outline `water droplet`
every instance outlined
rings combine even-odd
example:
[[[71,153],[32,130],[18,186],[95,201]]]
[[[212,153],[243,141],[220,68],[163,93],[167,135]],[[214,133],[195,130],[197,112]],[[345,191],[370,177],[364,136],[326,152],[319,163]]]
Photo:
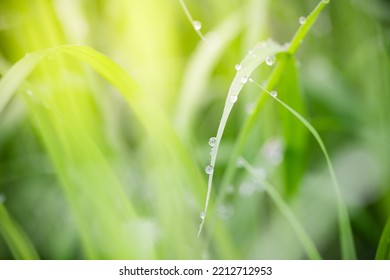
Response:
[[[205,219],[206,214],[205,211],[203,211],[200,213],[200,217],[202,220]]]
[[[238,97],[237,95],[232,95],[230,98],[230,102],[233,103],[235,103],[237,101]]]
[[[251,49],[248,53],[249,55],[253,55],[253,51]]]
[[[28,95],[31,96],[33,95],[33,91],[30,89],[28,89],[27,92]]]
[[[0,193],[0,204],[4,203],[6,200],[6,199],[5,195]]]
[[[210,165],[209,165],[205,167],[205,172],[210,175],[213,173],[214,169],[214,167]]]
[[[299,18],[299,23],[302,25],[306,23],[306,17],[302,16]]]
[[[240,82],[243,84],[247,83],[248,79],[247,77],[243,76],[242,78],[241,76]]]
[[[193,21],[193,26],[196,31],[197,31],[201,30],[202,26],[202,23],[198,21]]]
[[[242,66],[240,64],[236,64],[235,67],[236,71],[237,71],[241,70]]]
[[[271,91],[270,94],[272,97],[277,97],[277,91]]]
[[[251,83],[255,82],[254,81],[254,79],[252,78],[250,78],[247,80]]]
[[[268,66],[272,66],[275,62],[276,61],[275,56],[266,56],[265,61]]]
[[[216,137],[211,137],[208,142],[208,144],[212,147],[214,147],[216,143]]]
[[[322,0],[323,3],[328,4],[330,1],[331,0]]]

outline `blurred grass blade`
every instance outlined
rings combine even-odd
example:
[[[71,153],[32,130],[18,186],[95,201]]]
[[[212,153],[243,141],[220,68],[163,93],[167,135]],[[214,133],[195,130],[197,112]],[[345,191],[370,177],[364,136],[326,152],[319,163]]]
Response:
[[[208,99],[205,95],[205,91],[213,70],[218,62],[223,58],[223,53],[232,41],[238,34],[242,27],[242,23],[240,19],[238,11],[224,21],[214,30],[205,36],[209,38],[209,44],[207,44],[202,41],[199,43],[197,48],[191,57],[183,78],[183,83],[180,92],[180,98],[178,102],[176,115],[177,131],[182,135],[187,135],[189,128],[193,127],[193,120],[196,113],[200,108]]]
[[[389,218],[386,224],[381,237],[379,243],[377,250],[376,257],[374,257],[378,260],[390,260],[390,218]]]
[[[41,59],[41,53],[35,53],[26,55],[23,59],[23,63],[20,61],[8,70],[0,82],[0,115],[5,107],[7,105],[15,91],[17,90],[21,83],[34,69]],[[5,81],[7,76],[7,81],[3,82],[4,79]],[[19,65],[24,64],[21,66]]]
[[[215,142],[213,145],[212,150],[210,164],[208,167],[211,171],[208,182],[207,193],[204,210],[204,217],[201,223],[198,234],[199,235],[202,229],[207,213],[213,180],[213,174],[219,147],[227,121],[231,111],[236,101],[237,101],[242,88],[248,81],[253,71],[269,57],[273,57],[278,53],[285,51],[286,48],[271,40],[258,43],[236,67],[237,72],[231,84],[224,107],[221,120],[219,124]]]
[[[137,213],[127,199],[123,190],[99,149],[80,123],[67,124],[63,122],[60,110],[50,110],[46,112],[31,102],[30,106],[38,120],[38,126],[51,155],[56,165],[72,207],[76,211],[79,225],[86,251],[89,258],[136,258],[140,256],[144,258],[155,258],[153,251],[153,242],[149,240],[142,242],[137,242],[138,238],[143,238],[148,235],[130,229],[140,224],[136,220],[126,230],[122,225],[129,224],[128,220],[137,218]],[[178,178],[185,178],[186,182],[178,184],[181,189],[175,191],[182,193],[191,189],[196,202],[200,201],[201,193],[199,186],[204,184],[202,178],[175,134],[165,115],[152,98],[141,94],[136,84],[123,69],[110,59],[88,47],[71,45],[52,48],[32,53],[15,64],[6,74],[0,82],[0,92],[2,92],[2,109],[10,99],[12,94],[40,61],[50,55],[67,54],[87,63],[97,72],[105,78],[121,92],[148,133],[154,144],[152,148],[155,152],[155,156],[165,159],[176,170]],[[83,195],[94,191],[89,211],[95,211],[94,219],[100,220],[105,229],[104,234],[99,235],[95,241],[88,237],[93,235],[93,220],[86,215],[85,207],[77,193],[82,190]],[[103,237],[113,239],[112,244],[103,251],[98,245]],[[159,196],[161,206],[174,196],[168,197],[163,188],[157,188],[162,192]],[[125,210],[119,212],[115,206],[116,199],[120,200]],[[179,238],[181,231],[167,236],[173,240]],[[164,218],[165,228],[172,228],[170,219]],[[169,202],[177,204],[177,208],[184,203],[180,199]],[[137,232],[141,234],[129,238],[130,232]],[[66,105],[64,109],[71,115],[72,111]],[[105,199],[106,192],[110,194],[109,199]],[[181,230],[187,231],[192,227],[186,227]],[[71,135],[77,135],[81,138],[76,139]],[[64,150],[57,147],[69,147]],[[51,104],[56,107],[61,104]],[[50,130],[54,133],[44,133]],[[166,177],[165,183],[170,178]],[[123,228],[122,232],[117,227]]]
[[[297,193],[305,169],[307,145],[307,131],[304,126],[301,125],[299,121],[286,110],[281,110],[281,127],[285,146],[284,153],[283,167],[285,191],[288,196],[292,196]],[[282,75],[277,90],[279,96],[283,96],[283,99],[297,111],[304,115],[306,110],[303,98],[300,91],[298,74],[294,57],[288,54],[285,54],[286,58],[285,70]]]
[[[16,222],[12,218],[9,214],[5,206],[0,203],[0,232],[3,236],[13,255],[15,259],[32,260],[39,259],[38,255],[34,248],[33,244],[28,237]]]
[[[243,165],[246,170],[258,181],[265,190],[281,213],[283,214],[290,224],[295,232],[303,247],[308,257],[313,260],[318,260],[322,259],[322,258],[316,247],[311,239],[288,205],[283,199],[282,197],[273,186],[273,185],[266,180],[262,178],[246,160],[242,159]]]
[[[334,169],[324,143],[323,143],[322,139],[314,127],[304,118],[297,112],[277,97],[272,97],[291,113],[309,130],[316,140],[319,145],[324,156],[326,160],[327,166],[331,177],[332,183],[336,197],[336,200],[338,208],[338,218],[340,235],[341,253],[343,259],[356,259],[356,255],[353,237],[348,212],[340,191],[340,187],[334,171]],[[271,96],[272,95],[268,90],[264,88],[259,84],[255,83],[258,87],[265,91]]]

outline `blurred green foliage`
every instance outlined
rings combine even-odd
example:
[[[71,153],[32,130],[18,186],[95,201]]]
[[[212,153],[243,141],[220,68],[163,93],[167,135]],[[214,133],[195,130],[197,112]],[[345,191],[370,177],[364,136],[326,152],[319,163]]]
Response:
[[[203,170],[209,159],[208,139],[216,133],[229,87],[235,74],[234,67],[257,42],[271,38],[282,44],[289,42],[299,26],[299,17],[308,15],[319,1],[308,0],[186,1],[193,18],[202,22],[202,30],[211,47],[199,39],[177,0],[113,1],[91,0],[2,0],[0,4],[0,176],[0,259],[202,259],[295,259],[308,258],[288,222],[251,175],[245,169],[236,169],[233,178],[225,178],[225,171],[232,167],[230,160],[240,132],[262,90],[247,83],[227,122],[214,172],[214,187],[211,198],[212,212],[200,237],[196,236],[206,195],[207,177]],[[333,163],[351,219],[358,259],[389,259],[390,167],[390,60],[390,1],[336,0],[327,5],[275,86],[279,98],[304,116],[317,130],[323,139]],[[325,160],[318,145],[301,123],[271,99],[267,99],[249,134],[249,139],[242,152],[257,173],[264,174],[286,201],[325,259],[341,259],[338,237],[337,205]],[[253,78],[262,83],[268,79],[272,68],[264,65],[254,72]],[[227,191],[224,200],[214,203],[221,190]],[[90,46],[86,47],[57,47],[68,44]]]

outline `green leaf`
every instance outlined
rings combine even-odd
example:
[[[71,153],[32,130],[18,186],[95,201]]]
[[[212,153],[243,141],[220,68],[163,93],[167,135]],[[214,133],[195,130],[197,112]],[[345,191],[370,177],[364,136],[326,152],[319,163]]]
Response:
[[[292,196],[297,193],[305,168],[307,148],[307,129],[293,116],[287,110],[280,110],[281,120],[281,126],[285,147],[283,165],[285,191],[288,196]],[[282,75],[279,83],[277,87],[278,96],[281,96],[285,101],[298,112],[303,115],[305,115],[306,110],[303,98],[300,90],[298,73],[296,66],[296,62],[293,56],[285,54],[283,59],[286,59],[285,70]]]
[[[201,233],[206,217],[210,199],[213,180],[213,175],[214,169],[219,147],[227,121],[231,111],[235,103],[238,99],[243,86],[248,82],[252,73],[260,64],[264,63],[267,57],[274,56],[278,53],[285,51],[285,47],[281,46],[272,40],[258,43],[247,55],[236,68],[237,72],[231,84],[225,103],[220,123],[219,124],[215,142],[212,148],[211,158],[209,166],[211,167],[212,171],[209,175],[208,185],[204,211],[205,216],[200,225],[198,235]]]

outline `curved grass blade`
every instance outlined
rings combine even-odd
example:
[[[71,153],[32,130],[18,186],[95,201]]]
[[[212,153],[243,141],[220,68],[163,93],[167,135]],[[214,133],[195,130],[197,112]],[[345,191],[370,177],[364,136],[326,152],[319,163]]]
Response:
[[[241,130],[238,136],[231,154],[230,159],[222,179],[220,190],[217,196],[215,205],[219,205],[225,198],[226,194],[226,190],[231,181],[234,177],[236,170],[236,163],[238,158],[241,154],[248,141],[250,133],[259,117],[260,113],[268,98],[268,95],[261,95],[258,99],[255,107],[251,115],[249,115],[245,121]],[[287,52],[294,55],[300,45],[308,32],[317,19],[317,18],[322,10],[329,2],[328,0],[322,0],[314,9],[311,14],[307,17],[306,22],[300,26],[290,43]],[[278,84],[285,70],[286,64],[286,59],[282,57],[277,63],[267,81],[265,88],[270,91]]]
[[[308,257],[313,260],[318,260],[322,259],[322,258],[316,247],[311,239],[288,205],[283,199],[281,195],[278,192],[273,186],[273,185],[259,175],[254,169],[246,160],[241,158],[243,166],[261,185],[265,190],[281,213],[283,214],[290,224],[295,232],[303,247]]]
[[[5,206],[0,203],[0,232],[3,236],[13,255],[15,259],[33,260],[40,259],[32,243],[26,234],[16,222],[12,218],[9,214]]]
[[[202,220],[199,228],[198,237],[201,232],[206,218],[212,186],[214,169],[218,151],[221,140],[228,118],[233,107],[239,96],[240,91],[247,82],[250,76],[255,69],[266,60],[267,57],[272,57],[281,52],[285,51],[287,49],[271,40],[269,40],[257,44],[242,61],[239,65],[236,66],[237,72],[230,87],[225,104],[222,116],[215,139],[215,143],[213,145],[211,155],[210,165],[206,167],[206,171],[209,175],[206,199]]]
[[[343,201],[341,193],[339,184],[335,174],[333,166],[324,143],[322,139],[314,127],[304,118],[297,112],[277,97],[272,95],[271,92],[266,89],[259,84],[254,82],[256,85],[271,96],[299,120],[310,132],[314,137],[319,145],[322,152],[326,160],[329,172],[331,177],[332,183],[336,197],[338,209],[338,219],[340,235],[341,253],[343,259],[356,259],[356,255],[351,226],[347,209]]]
[[[389,218],[386,224],[381,237],[379,243],[377,250],[376,257],[374,257],[378,260],[390,260],[390,218]]]

